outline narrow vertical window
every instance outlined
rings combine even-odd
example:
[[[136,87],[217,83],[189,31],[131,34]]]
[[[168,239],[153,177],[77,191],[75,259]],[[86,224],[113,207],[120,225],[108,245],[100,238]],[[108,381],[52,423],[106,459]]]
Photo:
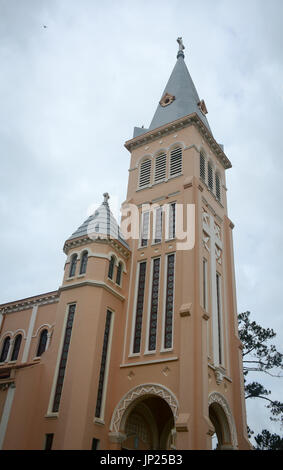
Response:
[[[155,228],[154,243],[160,243],[162,240],[162,235],[163,217],[163,209],[162,207],[158,207],[155,211]]]
[[[205,182],[206,173],[205,164],[205,157],[202,152],[201,154],[200,152],[200,178]]]
[[[45,329],[41,331],[40,337],[37,350],[36,356],[39,357],[43,354],[46,348],[47,341],[47,337],[48,333],[46,329]]]
[[[177,204],[173,203],[169,205],[169,217],[168,238],[170,239],[174,239],[176,235],[176,205]]]
[[[170,153],[170,177],[176,176],[182,173],[182,149],[178,147],[178,148],[173,149]]]
[[[213,170],[212,166],[210,162],[208,162],[208,186],[211,191],[213,191]]]
[[[45,435],[45,441],[44,450],[51,450],[52,448],[53,441],[54,435],[53,433],[49,433]]]
[[[88,258],[88,252],[86,251],[84,252],[83,253],[81,259],[80,270],[80,274],[84,274],[86,273]]]
[[[97,438],[93,438],[92,441],[92,443],[91,450],[95,451],[93,450],[98,450],[99,444],[99,440]]]
[[[116,284],[121,285],[121,280],[122,276],[123,266],[121,262],[119,262],[117,270],[116,280]]]
[[[99,418],[101,415],[102,404],[104,385],[106,365],[107,358],[108,352],[109,341],[111,321],[112,311],[107,310],[105,326],[103,342],[101,362],[99,379],[97,397],[95,417]]]
[[[149,233],[149,232],[150,212],[148,211],[143,213],[142,212],[141,221],[142,219],[141,228],[141,236],[140,245],[141,247],[145,247],[148,245]]]
[[[204,257],[203,259],[203,309],[206,310],[207,310],[207,261]]]
[[[165,312],[164,345],[164,349],[172,348],[173,340],[173,322],[174,300],[174,286],[175,256],[176,255],[172,254],[167,256],[167,262],[166,285],[166,291]]]
[[[1,353],[0,359],[0,363],[3,362],[5,362],[7,358],[10,346],[10,337],[6,337],[4,341]]]
[[[219,273],[216,273],[216,288],[217,304],[217,308],[218,336],[218,348],[219,360],[219,364],[222,364],[222,345],[221,336],[222,332],[221,327],[221,283],[221,277]]]
[[[71,261],[69,275],[69,277],[71,277],[75,276],[77,261],[77,254],[74,254],[73,256],[72,254]]]
[[[72,303],[69,307],[64,339],[63,343],[63,347],[60,360],[57,381],[55,391],[53,406],[52,411],[54,412],[58,412],[61,398],[65,373],[69,349],[71,338],[73,324],[76,305]]]
[[[216,173],[215,178],[215,187],[216,197],[220,202],[221,198],[221,190],[220,177],[218,173]]]
[[[108,278],[112,280],[113,279],[114,269],[115,261],[115,257],[112,255],[109,262],[108,274]]]
[[[18,358],[19,353],[22,339],[22,335],[20,334],[18,334],[15,339],[12,353],[11,360],[12,361],[16,361]]]
[[[154,182],[160,182],[165,180],[166,176],[166,154],[161,154],[157,156],[155,160],[155,165]]]
[[[148,350],[153,352],[156,348],[157,324],[158,307],[159,291],[159,287],[160,265],[160,257],[153,260],[152,284],[151,293],[151,301],[150,316],[149,329]]]
[[[140,164],[139,183],[139,188],[142,188],[147,186],[150,184],[151,176],[151,161],[150,159],[146,159]]]
[[[139,275],[137,291],[136,310],[135,327],[134,334],[133,353],[140,353],[141,342],[142,322],[143,315],[144,295],[145,286],[146,266],[146,262],[140,262],[139,265]]]

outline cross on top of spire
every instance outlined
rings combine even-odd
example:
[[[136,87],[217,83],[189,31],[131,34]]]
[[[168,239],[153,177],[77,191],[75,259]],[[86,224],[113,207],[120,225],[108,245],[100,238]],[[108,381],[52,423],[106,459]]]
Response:
[[[179,43],[179,48],[177,56],[178,59],[180,56],[184,58],[184,54],[183,51],[185,48],[184,44],[183,43],[182,37],[178,37],[177,39],[178,45]]]
[[[110,198],[108,191],[107,193],[106,191],[103,195],[104,199],[103,204],[107,204],[108,206],[108,201]]]

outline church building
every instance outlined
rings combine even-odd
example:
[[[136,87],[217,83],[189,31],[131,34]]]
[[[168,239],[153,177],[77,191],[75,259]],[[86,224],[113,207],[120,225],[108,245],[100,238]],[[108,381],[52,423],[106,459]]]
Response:
[[[120,227],[111,211],[111,198],[106,192],[98,209],[65,241],[63,249],[66,256],[63,280],[57,290],[0,305],[0,449],[85,450],[211,450],[217,440],[217,449],[250,449],[247,430],[242,363],[242,346],[238,333],[232,233],[233,225],[227,214],[226,181],[225,172],[232,167],[222,145],[215,140],[208,122],[206,103],[199,97],[185,62],[182,38],[178,38],[177,60],[148,129],[135,127],[133,137],[125,143],[129,156],[129,173],[126,199],[123,205]]]

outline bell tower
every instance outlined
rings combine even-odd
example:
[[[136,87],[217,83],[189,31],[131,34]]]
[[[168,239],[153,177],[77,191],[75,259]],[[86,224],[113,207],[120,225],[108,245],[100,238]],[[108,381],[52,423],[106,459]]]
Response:
[[[249,449],[246,421],[242,366],[241,345],[238,334],[232,234],[233,224],[228,216],[225,172],[232,166],[221,145],[216,141],[207,119],[207,108],[204,100],[200,99],[185,62],[183,39],[178,37],[177,60],[148,129],[135,127],[133,138],[124,144],[131,155],[130,160],[127,198],[123,205],[122,229],[132,231],[128,241],[131,252],[129,290],[125,311],[124,332],[119,379],[115,391],[116,404],[112,416],[109,435],[113,448],[212,449],[212,435],[217,436],[219,449]]]

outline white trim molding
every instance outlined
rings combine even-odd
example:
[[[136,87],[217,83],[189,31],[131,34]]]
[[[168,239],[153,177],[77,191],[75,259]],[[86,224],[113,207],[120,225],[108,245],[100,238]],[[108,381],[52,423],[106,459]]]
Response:
[[[11,410],[13,402],[15,391],[15,385],[14,383],[10,383],[7,393],[3,411],[2,416],[0,423],[0,450],[2,450],[5,437],[8,424]]]
[[[231,437],[231,443],[234,449],[237,449],[238,447],[237,435],[236,428],[233,416],[229,405],[226,399],[223,395],[218,392],[211,392],[208,398],[208,407],[214,403],[216,403],[221,407],[224,412],[227,419],[228,424]]]
[[[139,398],[148,396],[152,395],[157,396],[165,400],[171,409],[173,415],[176,422],[178,416],[179,404],[177,399],[173,392],[166,387],[160,384],[152,383],[145,383],[137,386],[128,391],[122,398],[117,405],[113,413],[110,425],[110,433],[116,433],[120,432],[125,424],[125,421],[128,414],[134,401]]]

